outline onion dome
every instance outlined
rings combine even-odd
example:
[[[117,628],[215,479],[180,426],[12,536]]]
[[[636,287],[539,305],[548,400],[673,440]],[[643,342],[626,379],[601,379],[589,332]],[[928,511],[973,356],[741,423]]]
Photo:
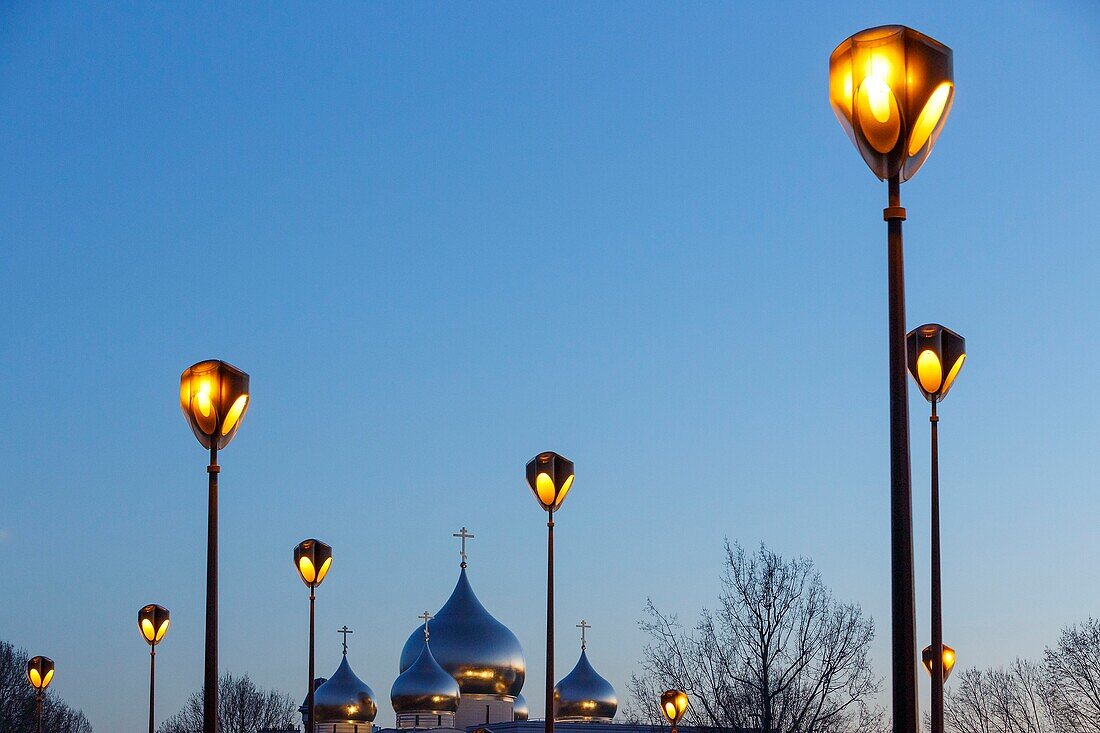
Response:
[[[521,691],[525,676],[525,662],[522,649],[516,636],[485,609],[470,587],[464,561],[459,579],[450,597],[436,615],[431,625],[431,641],[432,653],[440,666],[457,681],[462,695],[477,694],[514,697]],[[424,645],[424,627],[422,623],[410,636],[405,644],[400,657],[400,671],[404,674],[417,660]]]
[[[315,714],[317,723],[370,723],[374,721],[377,711],[374,694],[370,687],[354,674],[345,655],[338,669],[326,682],[316,689],[314,696]]]
[[[618,703],[616,694],[612,685],[595,671],[588,660],[586,652],[583,648],[575,668],[554,687],[555,719],[564,722],[611,722],[617,711]]]
[[[525,721],[529,719],[529,706],[527,701],[523,695],[519,694],[516,698],[513,706],[514,718],[515,721]]]
[[[454,678],[440,666],[435,658],[426,639],[420,653],[414,663],[401,673],[392,686],[390,695],[392,707],[396,713],[425,713],[434,714],[457,711],[460,697],[460,689]]]

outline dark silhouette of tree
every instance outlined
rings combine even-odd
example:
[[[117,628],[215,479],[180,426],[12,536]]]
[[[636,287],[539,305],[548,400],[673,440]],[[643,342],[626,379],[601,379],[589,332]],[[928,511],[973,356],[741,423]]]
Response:
[[[1057,730],[1078,733],[1100,733],[1100,619],[1089,618],[1086,622],[1063,629],[1057,645],[1045,649],[1044,662],[1046,674],[1046,697],[1053,720]]]
[[[1008,669],[967,669],[959,674],[951,687],[945,692],[944,705],[945,728],[956,733],[1051,733],[1055,730],[1049,712],[1046,691],[1047,684],[1045,668],[1033,662],[1018,659]],[[924,724],[930,727],[927,715]]]
[[[36,724],[34,692],[26,679],[27,652],[5,641],[0,641],[0,731],[7,733],[34,733]],[[47,689],[43,705],[43,729],[52,733],[92,733],[92,726],[81,711],[71,709],[54,694],[52,690]]]
[[[725,565],[717,608],[703,610],[698,621],[690,630],[682,627],[675,616],[662,613],[650,601],[640,626],[651,638],[643,652],[642,671],[632,677],[627,716],[640,722],[662,722],[657,702],[660,691],[674,686],[687,692],[691,701],[686,723],[704,726],[757,729],[787,733],[861,733],[884,729],[883,711],[871,704],[881,685],[871,668],[868,654],[874,635],[873,621],[863,615],[859,605],[838,602],[824,585],[811,560],[805,558],[785,559],[763,545],[752,555],[727,540]]]
[[[289,730],[295,727],[294,719],[297,707],[289,695],[273,690],[265,690],[255,685],[247,674],[237,678],[226,672],[219,680],[219,732],[224,733],[257,733],[264,730]],[[203,728],[203,694],[201,690],[191,695],[183,709],[164,722],[158,729],[159,733],[192,733],[201,732]]]

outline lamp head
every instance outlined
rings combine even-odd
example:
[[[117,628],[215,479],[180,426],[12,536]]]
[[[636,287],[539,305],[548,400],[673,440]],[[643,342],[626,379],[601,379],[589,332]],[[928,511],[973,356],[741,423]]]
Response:
[[[574,466],[573,462],[554,452],[542,452],[526,464],[526,480],[536,499],[544,510],[551,512],[559,509],[574,481]]]
[[[944,125],[953,101],[954,90],[952,50],[941,43],[906,26],[890,25],[863,30],[842,42],[830,56],[830,103],[839,122],[875,175],[884,180],[899,174],[901,182],[910,179],[926,160]]]
[[[956,662],[956,654],[953,648],[943,643],[943,654],[942,658],[943,668],[943,679],[946,681]],[[932,672],[933,648],[930,644],[922,650],[922,661],[924,668],[931,674]]]
[[[680,690],[670,689],[661,694],[661,708],[663,713],[672,725],[676,725],[683,716],[688,706],[688,697],[686,693]]]
[[[39,692],[43,691],[51,684],[55,671],[55,665],[53,660],[44,656],[36,656],[27,661],[27,677],[28,681],[35,690]]]
[[[151,646],[158,645],[167,632],[170,624],[170,613],[168,609],[157,604],[148,604],[140,609],[138,613],[138,628],[146,642]]]
[[[180,398],[181,409],[199,442],[208,449],[214,444],[220,449],[228,445],[237,431],[247,411],[250,401],[249,386],[249,375],[224,361],[208,360],[197,363],[185,370],[181,377]]]
[[[316,539],[305,539],[294,548],[294,562],[300,576],[304,583],[312,588],[319,586],[327,575],[332,563],[332,547],[321,541]]]
[[[965,339],[958,334],[939,324],[925,324],[911,331],[907,336],[907,361],[909,370],[918,387],[927,400],[931,402],[939,402],[943,400],[954,383],[966,359]]]

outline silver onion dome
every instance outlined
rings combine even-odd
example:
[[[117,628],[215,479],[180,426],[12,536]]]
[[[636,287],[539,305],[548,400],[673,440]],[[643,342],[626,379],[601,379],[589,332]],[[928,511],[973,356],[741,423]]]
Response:
[[[377,711],[374,694],[370,687],[355,675],[350,666],[345,655],[340,665],[334,674],[314,692],[316,723],[370,723],[374,721]]]
[[[422,649],[415,662],[400,674],[393,684],[390,695],[392,707],[396,713],[410,712],[434,714],[457,711],[461,692],[456,680],[441,667],[435,658],[428,643],[422,641]]]
[[[513,720],[518,721],[525,721],[529,719],[529,706],[525,697],[521,694],[516,696],[513,707]]]
[[[458,581],[450,597],[431,622],[431,644],[432,652],[439,665],[457,681],[462,694],[478,694],[516,696],[522,688],[525,676],[525,662],[522,649],[516,636],[485,609],[474,593],[463,567]],[[400,672],[404,672],[415,663],[424,645],[424,628],[422,623],[412,633],[405,644],[400,657]]]
[[[610,722],[617,711],[618,703],[616,694],[612,685],[595,671],[588,659],[586,652],[582,649],[581,655],[574,669],[554,687],[555,718],[563,722],[576,721]]]

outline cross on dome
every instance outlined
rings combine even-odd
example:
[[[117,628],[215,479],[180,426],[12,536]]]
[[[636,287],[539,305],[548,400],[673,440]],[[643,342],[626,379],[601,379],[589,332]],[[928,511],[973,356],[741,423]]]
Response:
[[[418,618],[422,619],[424,623],[424,632],[425,642],[429,641],[429,622],[433,617],[426,609]]]
[[[581,630],[581,647],[582,651],[586,650],[586,630],[592,628],[590,624],[588,624],[586,620],[582,619],[580,623],[575,626]]]
[[[353,633],[353,630],[349,629],[346,624],[342,628],[337,630],[337,633],[343,635],[343,655],[346,657],[348,649],[347,642],[347,635]]]
[[[461,542],[460,557],[461,555],[461,567],[466,569],[467,565],[466,540],[476,537],[472,534],[468,533],[467,529],[463,526],[459,533],[454,533],[452,537],[460,538]]]

